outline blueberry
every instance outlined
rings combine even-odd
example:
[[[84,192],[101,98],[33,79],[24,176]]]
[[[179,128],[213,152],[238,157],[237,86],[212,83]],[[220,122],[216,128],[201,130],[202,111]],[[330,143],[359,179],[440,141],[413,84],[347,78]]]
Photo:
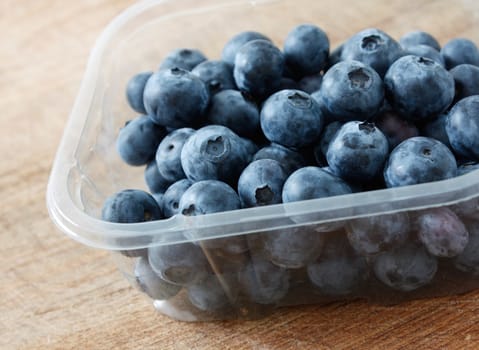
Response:
[[[292,173],[287,179],[283,187],[282,198],[283,202],[286,203],[297,201],[341,195],[351,193],[351,189],[342,179],[315,166],[306,166]]]
[[[251,301],[261,304],[275,304],[285,297],[288,292],[290,285],[290,275],[287,269],[279,267],[264,259],[257,256],[252,258],[250,262],[245,267],[240,276],[240,283],[242,291],[248,296]]]
[[[478,161],[479,159],[479,120],[478,116],[479,108],[479,95],[475,95],[464,98],[455,104],[448,114],[446,121],[446,132],[451,146],[456,154],[466,159]]]
[[[335,236],[333,236],[326,241],[321,254],[319,258],[307,266],[307,273],[310,280],[313,284],[323,294],[331,296],[342,296],[351,294],[358,291],[368,277],[368,268],[365,259],[354,252],[348,244],[347,240],[340,234],[335,232]]]
[[[273,143],[269,145],[264,147],[259,150],[254,154],[253,161],[264,159],[272,159],[278,161],[282,166],[284,170],[288,175],[300,168],[306,165],[306,161],[301,153],[290,149],[281,145],[276,143]]]
[[[321,86],[323,77],[321,74],[313,74],[315,75],[311,75],[303,77],[298,83],[297,89],[305,92],[309,94],[311,94],[319,90]]]
[[[148,188],[152,194],[157,194],[164,193],[167,189],[172,183],[172,182],[166,179],[159,173],[158,168],[156,161],[153,159],[146,167],[144,173],[144,178],[146,185],[147,183]]]
[[[462,252],[467,244],[469,239],[469,235],[463,223],[455,213],[449,209],[444,208],[434,208],[422,211],[416,219],[415,224],[418,234],[420,240],[431,254],[440,257],[452,257],[456,256]]]
[[[241,207],[240,200],[237,194],[230,186],[223,182],[215,180],[205,180],[196,182],[188,188],[180,199],[179,208],[180,213],[187,216],[191,216],[207,214],[238,209]]]
[[[337,120],[343,121],[360,120],[365,120],[375,115],[379,110],[383,103],[384,97],[384,89],[382,80],[378,74],[370,67],[358,61],[342,61],[330,68],[324,75],[320,91],[321,97],[328,112]]]
[[[252,162],[244,169],[239,178],[238,183],[238,191],[240,198],[243,207],[254,207],[281,203],[283,185],[288,175],[278,161],[270,159],[261,159]]]
[[[304,76],[319,73],[327,64],[329,53],[329,39],[325,32],[320,28],[311,24],[302,24],[292,29],[288,34],[285,40],[283,50],[286,64],[299,76]]]
[[[163,218],[160,207],[152,196],[143,190],[127,189],[116,193],[106,199],[103,205],[101,217],[106,221],[118,223],[136,223],[155,220],[159,220]]]
[[[409,121],[402,118],[396,113],[390,110],[382,113],[375,119],[375,123],[377,127],[381,130],[388,140],[390,150],[394,149],[398,144],[407,139],[411,137],[419,136],[419,131],[415,124]]]
[[[278,266],[286,268],[300,268],[315,260],[321,253],[324,242],[324,234],[302,227],[296,228],[289,228],[266,232],[262,232],[260,236],[264,248],[265,254],[272,263]]]
[[[154,72],[143,72],[133,76],[128,82],[126,89],[126,94],[127,100],[131,108],[135,111],[141,114],[145,114],[147,113],[143,103],[143,92],[147,81]]]
[[[352,121],[343,125],[336,134],[330,144],[326,155],[329,166],[334,174],[346,180],[355,183],[363,183],[367,182],[381,174],[383,167],[389,153],[389,147],[387,138],[374,124],[356,121]]]
[[[457,165],[454,156],[448,148],[442,143],[434,139],[420,136],[407,139],[397,146],[391,153],[384,169],[384,179],[387,187],[396,187],[423,183],[442,180],[454,177],[456,174]]]
[[[386,92],[386,97],[393,108],[400,113],[402,117],[414,121],[422,121],[433,118],[447,109],[454,99],[454,80],[451,74],[443,67],[436,62],[430,59],[413,55],[409,55],[402,57],[392,64],[385,76],[384,81]]]
[[[253,40],[242,46],[235,57],[234,72],[234,76],[237,87],[241,90],[260,100],[267,97],[279,87],[283,73],[284,63],[284,58],[281,51],[269,41],[265,40]]]
[[[456,66],[450,70],[450,74],[453,76],[455,84],[455,97],[456,101],[470,96],[479,94],[479,67],[474,65],[468,64],[461,64]]]
[[[453,261],[456,268],[462,271],[472,273],[476,275],[479,274],[479,253],[478,255],[479,247],[479,221],[476,219],[472,220],[465,221],[467,231],[469,232],[469,241],[465,248],[459,255],[455,257]]]
[[[307,93],[297,90],[282,90],[269,97],[264,103],[260,113],[260,119],[261,127],[266,137],[269,141],[277,143],[290,148],[300,148],[312,144],[318,139],[323,127],[324,122],[322,114],[318,105]]]
[[[200,124],[209,102],[209,91],[207,86],[202,80],[192,73],[179,68],[172,68],[158,71],[150,77],[145,87],[144,94],[144,103],[147,113],[154,122],[160,125],[177,128],[186,127],[193,127]]]
[[[225,62],[220,60],[208,60],[201,63],[195,67],[192,71],[192,73],[200,78],[208,87],[211,95],[223,90],[230,89],[235,89],[236,87],[233,75],[233,71],[232,66]]]
[[[166,131],[163,127],[156,124],[147,116],[139,116],[128,122],[119,132],[116,142],[116,149],[123,161],[130,165],[135,166],[145,165],[154,158],[155,151],[161,141],[166,134]]]
[[[405,292],[411,291],[426,285],[432,281],[437,271],[437,262],[436,258],[428,253],[424,247],[413,243],[407,243],[401,247],[381,253],[374,259],[373,269],[377,278],[382,282],[392,288],[398,290]]]
[[[207,114],[208,123],[226,126],[239,135],[243,137],[254,137],[260,132],[260,122],[259,111],[257,105],[243,94],[236,90],[223,90],[212,97],[210,105]]]
[[[244,31],[232,37],[225,45],[222,50],[221,56],[222,60],[226,62],[232,66],[235,64],[235,57],[237,53],[243,45],[251,41],[256,40],[265,40],[270,41],[270,39],[264,35],[258,32],[252,31]]]
[[[175,285],[167,282],[161,279],[151,268],[148,262],[148,259],[144,257],[140,257],[137,261],[135,265],[134,275],[137,283],[141,291],[143,292],[153,299],[158,300],[167,300],[173,297],[181,290],[181,286]]]
[[[369,28],[359,32],[346,41],[342,47],[341,56],[341,60],[353,60],[360,61],[367,65],[371,66],[381,77],[383,77],[391,64],[404,54],[402,49],[398,42],[381,30],[373,28]]]
[[[179,213],[186,216],[195,216],[234,210],[242,208],[239,197],[232,187],[223,182],[215,180],[203,180],[195,183],[188,188],[181,197],[179,205]],[[202,240],[204,233],[193,228],[184,233],[185,237],[195,241],[194,243],[201,246],[206,249],[222,249],[227,252],[232,253],[240,253],[247,250],[246,242],[243,236],[237,236],[213,239]],[[207,232],[207,235],[211,236],[211,232]]]
[[[193,182],[187,179],[182,179],[170,185],[163,195],[162,204],[162,208],[165,218],[171,217],[179,213],[179,203],[181,198],[184,193],[193,183]]]
[[[435,139],[441,142],[448,147],[451,148],[451,146],[447,134],[446,129],[447,113],[443,113],[431,120],[429,120],[425,123],[421,125],[420,132],[422,136],[424,136]]]
[[[415,45],[413,46],[409,46],[405,51],[406,54],[411,55],[428,58],[436,62],[442,66],[445,67],[445,62],[443,57],[438,50],[437,50],[430,46],[426,45]]]
[[[191,243],[181,243],[177,244],[156,246],[148,248],[149,263],[154,272],[160,276],[164,280],[175,285],[186,286],[196,284],[203,280],[211,273],[208,261],[200,247]]]
[[[198,130],[189,138],[183,147],[181,154],[181,163],[187,178],[193,181],[208,180],[220,180],[226,182],[235,187],[236,187],[238,177],[251,158],[247,147],[245,141],[229,129],[225,127],[217,125],[209,125]]]
[[[361,255],[373,255],[383,251],[398,247],[406,241],[409,235],[410,227],[410,221],[407,213],[399,212],[398,213],[379,215],[368,217],[355,219],[348,222],[347,229],[347,237],[352,247]]]
[[[176,49],[167,54],[167,55],[161,63],[159,68],[160,70],[167,69],[178,68],[190,71],[199,64],[207,59],[205,55],[200,51],[196,49],[180,48],[182,49]]]
[[[235,281],[235,277],[231,275],[209,275],[206,279],[197,284],[194,284],[188,287],[188,297],[191,303],[200,310],[213,312],[218,311],[230,305],[235,303],[238,296],[237,282]]]
[[[441,54],[444,58],[446,65],[447,69],[451,69],[456,66],[462,64],[471,64],[479,67],[479,50],[475,43],[469,39],[463,38],[454,38],[446,43],[441,50]]]
[[[191,128],[181,128],[173,131],[164,137],[158,146],[155,157],[159,173],[164,178],[171,183],[172,183],[186,177],[181,164],[181,152],[186,140],[196,131]]]
[[[409,32],[402,36],[399,40],[400,45],[405,49],[407,49],[412,46],[422,45],[426,45],[438,51],[441,49],[439,42],[429,33],[422,31],[417,30]]]

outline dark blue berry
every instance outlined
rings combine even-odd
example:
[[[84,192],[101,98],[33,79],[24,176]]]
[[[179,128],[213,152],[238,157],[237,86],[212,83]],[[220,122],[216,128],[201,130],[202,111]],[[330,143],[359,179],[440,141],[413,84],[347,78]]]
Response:
[[[252,31],[246,31],[238,34],[232,37],[225,45],[222,50],[221,56],[222,60],[226,62],[232,66],[235,64],[235,57],[237,53],[243,45],[251,41],[256,40],[265,40],[270,41],[270,39],[264,35],[258,32]]]
[[[307,93],[297,90],[283,90],[274,94],[267,99],[263,105],[260,116],[261,127],[267,139],[272,142],[278,143],[284,146],[292,148],[300,148],[312,144],[318,139],[323,127],[324,122],[322,114],[320,109],[316,102]]]
[[[195,67],[192,71],[193,74],[197,76],[206,84],[209,89],[211,95],[223,90],[230,89],[235,89],[236,87],[233,75],[233,70],[232,66],[225,62],[220,60],[208,60],[201,63]]]
[[[167,69],[178,68],[190,71],[199,64],[207,59],[205,55],[200,51],[196,49],[180,48],[182,49],[176,49],[170,52],[164,59],[160,65],[159,70]]]
[[[184,193],[193,183],[193,182],[187,179],[181,179],[174,183],[169,186],[165,192],[162,199],[162,208],[165,218],[171,217],[179,213],[179,203],[181,198]]]
[[[423,31],[418,30],[405,33],[399,40],[400,45],[405,49],[407,49],[412,46],[425,45],[429,46],[438,51],[441,49],[439,42],[430,34]]]
[[[446,110],[452,102],[454,98],[454,80],[451,74],[443,67],[435,61],[427,58],[410,55],[402,57],[392,64],[384,79],[386,91],[386,96],[392,107],[402,115],[402,117],[413,121],[422,121],[433,118]]]
[[[440,52],[444,59],[446,64],[446,68],[451,69],[456,66],[462,64],[471,64],[479,67],[479,50],[475,43],[469,39],[463,38],[454,38],[446,43],[442,48]]]
[[[128,81],[126,89],[126,94],[127,100],[131,108],[135,111],[141,114],[147,114],[143,101],[143,92],[147,81],[154,72],[144,72],[135,75]]]
[[[384,179],[387,187],[396,187],[423,183],[442,180],[454,177],[456,174],[457,165],[454,156],[448,148],[441,142],[431,138],[419,136],[405,140],[394,149],[391,153],[384,169]]]
[[[195,75],[183,69],[177,68],[172,68],[158,71],[151,76],[146,84],[143,97],[146,110],[151,119],[159,125],[176,128],[187,127],[192,127],[201,124],[205,112],[209,102],[209,90],[205,83]]]
[[[130,165],[136,166],[145,165],[154,158],[154,155],[159,144],[166,134],[165,128],[156,124],[147,116],[142,115],[126,123],[124,127],[120,130],[116,142],[116,149],[123,161]]]

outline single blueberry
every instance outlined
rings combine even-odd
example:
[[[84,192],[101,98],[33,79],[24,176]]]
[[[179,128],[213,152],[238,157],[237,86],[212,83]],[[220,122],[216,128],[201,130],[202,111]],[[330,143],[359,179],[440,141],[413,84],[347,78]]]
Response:
[[[209,123],[226,126],[240,136],[254,138],[260,131],[260,120],[259,111],[257,105],[243,94],[236,90],[223,90],[212,97],[206,116]]]
[[[232,66],[235,64],[235,57],[237,53],[243,45],[251,41],[256,40],[263,40],[272,41],[267,37],[259,32],[251,31],[245,31],[237,34],[230,39],[225,45],[222,50],[221,55],[222,60],[226,62]]]
[[[187,178],[193,181],[208,180],[221,180],[235,187],[239,176],[250,160],[253,154],[248,154],[250,150],[245,141],[229,129],[223,126],[215,125],[209,125],[198,130],[192,135],[188,139],[184,145],[181,154],[181,163]]]
[[[440,257],[454,257],[461,253],[465,248],[469,239],[469,234],[460,218],[451,210],[445,207],[428,209],[420,212],[415,221],[415,225],[419,239],[431,254]]]
[[[274,142],[269,145],[264,147],[259,150],[254,154],[253,161],[264,159],[272,159],[278,161],[282,166],[284,170],[288,175],[300,168],[306,165],[306,161],[301,153],[290,149]]]
[[[479,95],[475,95],[464,98],[455,104],[448,114],[446,121],[446,132],[450,143],[455,153],[464,158],[470,160],[479,161],[479,155]]]
[[[446,64],[447,69],[451,69],[458,65],[463,64],[471,64],[479,67],[479,50],[475,43],[469,39],[463,38],[454,38],[446,43],[442,48],[440,52],[444,59]]]
[[[240,91],[244,91],[257,99],[262,100],[278,89],[282,79],[284,64],[284,58],[281,51],[269,41],[265,40],[253,40],[242,46],[235,57],[234,72],[233,72],[236,84]]]
[[[436,62],[428,58],[411,55],[402,57],[392,64],[385,76],[384,81],[386,92],[386,97],[393,108],[400,113],[402,117],[413,121],[422,121],[433,118],[446,110],[450,105],[454,98],[454,80],[451,74],[443,67]]]
[[[159,70],[178,68],[190,71],[199,64],[207,59],[205,55],[200,51],[196,49],[180,48],[182,49],[176,49],[168,53],[167,55],[161,63],[159,67]]]
[[[175,285],[186,286],[192,285],[198,283],[206,278],[211,272],[208,261],[204,253],[200,247],[191,243],[181,243],[179,244],[153,246],[148,248],[149,263],[153,271],[157,274],[164,280]]]
[[[402,212],[380,215],[355,219],[348,222],[347,226],[347,236],[351,245],[359,254],[367,256],[376,254],[382,251],[393,249],[405,243],[409,235],[410,226],[409,214]]]
[[[192,71],[193,74],[197,76],[206,84],[209,89],[211,96],[223,90],[230,89],[235,89],[236,87],[233,75],[233,71],[232,66],[225,62],[220,60],[208,60],[201,63],[195,67]]]
[[[223,182],[215,180],[206,180],[196,182],[185,191],[180,200],[179,207],[179,211],[182,215],[193,216],[232,210],[241,208],[240,200],[236,192],[230,186]]]
[[[283,185],[288,175],[278,161],[270,159],[261,159],[252,162],[244,169],[239,178],[238,183],[238,192],[243,207],[253,207],[282,203],[282,191]]]
[[[320,91],[320,95],[327,110],[337,120],[343,121],[360,120],[365,120],[375,115],[381,107],[384,99],[384,89],[382,80],[375,70],[368,66],[358,61],[342,61],[330,68],[324,75]]]
[[[368,267],[365,259],[357,254],[352,250],[344,236],[337,232],[326,241],[321,254],[318,259],[307,266],[307,273],[310,280],[313,284],[323,294],[331,296],[341,296],[350,295],[357,291],[363,286],[365,281],[368,277]]]
[[[184,193],[193,183],[193,182],[187,179],[181,179],[170,185],[165,192],[163,196],[162,203],[162,208],[165,218],[171,217],[179,213],[179,203],[181,198]]]
[[[263,232],[260,235],[266,257],[275,265],[286,268],[300,268],[315,260],[321,253],[324,242],[324,234],[305,227],[300,227],[296,228],[289,228],[271,231]]]
[[[326,33],[320,28],[311,24],[303,24],[293,28],[288,34],[285,40],[283,50],[286,64],[295,72],[295,74],[301,77],[317,73],[324,69],[328,61],[329,51],[329,39]]]
[[[283,202],[286,203],[297,201],[320,198],[329,197],[339,195],[348,194],[352,192],[350,187],[342,179],[315,166],[307,166],[293,172],[287,179],[283,187],[282,198]]]
[[[399,40],[399,44],[406,50],[412,46],[422,45],[426,45],[438,51],[441,49],[439,42],[429,33],[420,30],[416,30],[407,33],[402,36]]]
[[[142,190],[131,189],[127,189],[116,193],[106,199],[103,205],[101,217],[106,221],[118,223],[136,223],[155,220],[159,220],[163,218],[161,210],[154,198],[148,193]]]
[[[394,289],[405,292],[412,291],[430,283],[433,279],[436,273],[438,265],[436,258],[428,253],[424,247],[413,243],[407,243],[399,247],[390,251],[383,252],[374,258],[373,265],[373,269],[376,276],[383,283]]]
[[[133,76],[128,82],[126,88],[126,94],[127,100],[131,108],[135,111],[141,114],[147,114],[143,101],[143,92],[147,81],[154,72],[143,72]]]
[[[442,180],[454,177],[456,174],[457,165],[454,156],[448,148],[442,143],[434,139],[420,136],[407,139],[397,146],[391,153],[384,169],[384,179],[387,187],[396,187],[423,183]]]
[[[365,183],[370,181],[380,175],[386,160],[389,154],[389,145],[386,137],[374,124],[356,121],[352,121],[343,125],[330,143],[326,155],[328,164],[334,174],[346,180],[355,183]]]
[[[164,137],[158,146],[155,157],[159,173],[164,178],[171,183],[177,181],[186,177],[181,164],[181,152],[186,140],[196,131],[191,128],[181,128],[173,131]]]
[[[130,165],[135,166],[145,165],[154,158],[155,152],[159,144],[166,134],[165,128],[156,124],[147,116],[141,115],[126,123],[124,127],[120,129],[116,142],[116,149],[123,161]]]
[[[266,137],[269,141],[277,143],[290,148],[300,148],[312,144],[318,139],[323,127],[324,121],[321,111],[317,103],[307,93],[297,90],[282,90],[269,97],[264,103],[260,113],[260,119],[261,127]]]
[[[205,112],[209,102],[209,90],[205,83],[195,75],[185,70],[178,68],[172,68],[158,71],[149,78],[143,94],[145,108],[149,116],[156,123],[164,126],[177,128],[186,127],[192,127],[201,124]]]
[[[383,78],[390,65],[400,57],[404,55],[404,53],[399,43],[386,33],[376,28],[369,28],[359,32],[347,40],[343,45],[341,52],[341,60],[354,60],[359,61],[371,67]]]
[[[136,261],[134,273],[137,284],[142,292],[143,292],[153,299],[158,300],[166,300],[170,299],[176,295],[181,290],[181,286],[175,285],[170,283],[163,280],[152,270],[147,258],[141,257]]]
[[[474,65],[468,64],[460,64],[451,69],[450,72],[454,80],[455,84],[455,100],[458,101],[466,97],[474,95],[479,95],[479,67]]]

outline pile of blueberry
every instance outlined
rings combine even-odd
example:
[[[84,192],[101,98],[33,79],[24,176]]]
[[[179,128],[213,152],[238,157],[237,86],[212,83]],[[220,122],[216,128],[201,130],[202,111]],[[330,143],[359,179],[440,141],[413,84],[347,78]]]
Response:
[[[420,31],[410,32],[397,41],[381,30],[368,28],[354,35],[331,53],[326,33],[316,25],[304,24],[293,28],[286,38],[282,50],[263,34],[251,31],[239,33],[225,44],[219,60],[209,60],[197,49],[177,49],[166,56],[156,72],[143,72],[132,77],[125,90],[129,104],[139,116],[126,123],[117,136],[117,149],[123,161],[133,166],[145,166],[145,180],[151,193],[129,188],[113,195],[104,202],[102,218],[107,221],[125,223],[159,220],[177,215],[192,216],[422,183],[452,178],[477,169],[479,158],[479,49],[468,39],[453,39],[441,47],[431,34]],[[434,282],[440,261],[446,261],[458,271],[479,274],[479,224],[478,205],[476,200],[466,205],[435,208],[369,217],[331,225],[308,225],[250,235],[197,241],[193,232],[189,243],[161,246],[124,253],[136,258],[135,273],[140,288],[153,299],[166,300],[179,295],[200,310],[213,311],[246,302],[264,305],[282,303],[293,288],[310,289],[314,294],[334,297],[365,294],[374,282],[400,292],[409,292]]]

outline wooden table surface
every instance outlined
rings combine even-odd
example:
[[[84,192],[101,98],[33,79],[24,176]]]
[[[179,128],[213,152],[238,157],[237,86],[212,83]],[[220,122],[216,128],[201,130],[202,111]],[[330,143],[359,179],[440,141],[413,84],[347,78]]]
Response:
[[[479,291],[465,295],[410,302],[390,307],[369,305],[364,302],[334,303],[324,306],[307,306],[283,309],[261,320],[200,323],[181,323],[157,313],[149,302],[130,286],[118,271],[109,253],[81,245],[60,233],[48,217],[45,201],[46,185],[55,152],[79,87],[89,52],[101,30],[110,20],[134,1],[130,0],[91,0],[85,1],[37,0],[1,0],[0,5],[0,141],[1,148],[0,177],[0,349],[155,349],[466,349],[479,349]],[[477,11],[473,11],[474,1],[415,1],[420,14],[400,13],[396,16],[386,15],[383,1],[377,0],[377,10],[354,13],[343,1],[329,2],[329,9],[342,5],[349,21],[342,26],[354,30],[367,21],[378,27],[389,25],[395,36],[403,33],[406,24],[415,23],[434,33],[442,43],[455,36],[477,37]],[[470,16],[460,16],[456,9],[471,6]],[[342,38],[333,35],[333,47]],[[402,6],[405,12],[412,10],[406,5]],[[330,18],[332,24],[342,18]]]

